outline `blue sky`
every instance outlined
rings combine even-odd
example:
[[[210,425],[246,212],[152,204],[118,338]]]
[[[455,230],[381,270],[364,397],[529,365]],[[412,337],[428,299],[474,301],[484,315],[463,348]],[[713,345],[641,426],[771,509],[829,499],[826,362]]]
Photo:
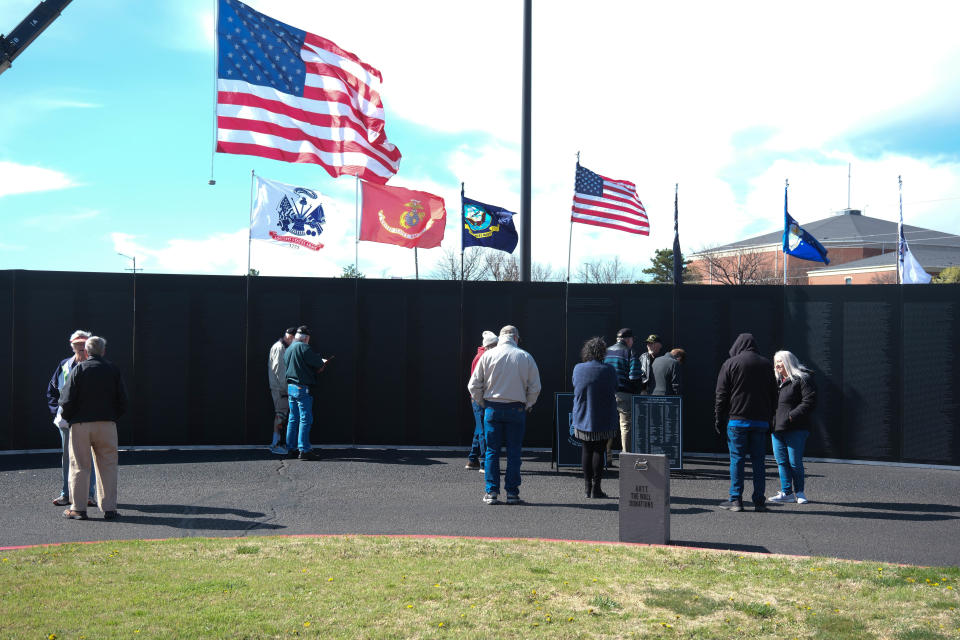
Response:
[[[868,215],[893,220],[897,215],[897,175],[904,177],[905,216],[910,224],[960,234],[960,41],[954,36],[960,8],[944,2],[887,3],[699,3],[600,2],[585,14],[580,3],[538,0],[534,13],[533,260],[565,269],[575,156],[596,173],[634,181],[652,222],[650,238],[576,225],[572,262],[618,256],[639,272],[655,249],[671,245],[674,183],[680,183],[681,241],[685,253],[777,228],[782,219],[783,180],[790,178],[790,212],[802,223],[823,218],[847,204],[847,163],[854,165],[851,204]],[[251,264],[267,275],[337,275],[354,257],[354,179],[330,179],[320,167],[220,154],[213,160],[217,186],[208,186],[213,135],[213,0],[77,0],[0,78],[0,269],[120,271],[128,265],[116,252],[135,254],[147,272],[240,274],[246,270],[251,169],[266,178],[314,188],[337,202],[320,254],[255,242]],[[322,0],[250,0],[251,7],[332,40],[381,70],[388,136],[403,152],[400,171],[389,183],[443,195],[449,212],[445,248],[458,250],[459,183],[465,180],[468,196],[519,210],[521,0],[333,3]],[[371,277],[413,276],[411,251],[367,242],[359,244],[360,269]],[[0,32],[7,33],[36,5],[35,0],[0,2]],[[420,252],[421,276],[440,258],[437,249]]]

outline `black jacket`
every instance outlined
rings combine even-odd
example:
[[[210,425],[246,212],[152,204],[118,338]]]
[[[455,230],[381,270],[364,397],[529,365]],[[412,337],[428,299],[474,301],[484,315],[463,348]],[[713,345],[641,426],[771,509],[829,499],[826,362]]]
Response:
[[[811,374],[805,372],[797,379],[787,379],[780,384],[774,424],[774,431],[782,431],[806,429],[810,429],[810,416],[816,403],[816,388]]]
[[[680,395],[681,391],[681,375],[680,362],[674,358],[672,354],[668,352],[654,360],[652,366],[652,376],[655,382],[651,395],[661,396],[664,395]]]
[[[92,356],[86,360],[78,364],[71,372],[61,392],[59,403],[62,409],[62,416],[70,425],[84,422],[107,421],[115,422],[125,413],[127,405],[127,396],[119,369],[112,363],[99,356]]]
[[[715,423],[723,429],[729,419],[769,421],[774,414],[777,396],[777,389],[772,362],[758,353],[754,337],[747,332],[738,336],[730,350],[730,357],[723,363],[718,376],[715,397]]]

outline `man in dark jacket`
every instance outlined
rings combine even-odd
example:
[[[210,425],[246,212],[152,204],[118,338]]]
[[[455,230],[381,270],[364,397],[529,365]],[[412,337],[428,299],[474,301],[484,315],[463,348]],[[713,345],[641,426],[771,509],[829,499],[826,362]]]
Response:
[[[98,502],[106,520],[112,520],[119,516],[117,511],[118,441],[116,422],[126,411],[127,396],[119,369],[104,358],[106,339],[92,335],[85,343],[86,359],[72,370],[60,394],[61,415],[70,425],[70,495],[73,503],[63,514],[65,518],[87,520],[86,490],[89,484],[92,465],[95,460],[98,483]]]
[[[662,343],[658,334],[650,334],[646,340],[646,350],[640,355],[639,360],[641,372],[640,391],[646,395],[651,395],[656,385],[655,374],[653,367],[655,360],[660,356],[662,348]]]
[[[681,348],[674,348],[669,352],[654,360],[652,367],[653,377],[655,381],[655,386],[652,391],[651,396],[681,395],[682,379],[680,365],[685,361],[685,351]]]
[[[639,388],[641,376],[640,363],[633,350],[634,334],[630,328],[623,328],[618,331],[615,344],[607,348],[603,363],[612,366],[616,372],[617,382],[616,399],[621,437],[621,450],[625,453],[630,452],[630,439],[632,396]],[[607,459],[610,463],[613,439],[607,441]]]
[[[313,420],[313,394],[312,389],[318,381],[318,374],[323,371],[327,361],[309,347],[310,329],[305,326],[299,326],[295,335],[294,341],[283,354],[289,406],[289,417],[287,426],[286,443],[290,456],[299,450],[299,460],[319,460],[310,443],[310,432]]]
[[[764,462],[768,430],[776,406],[777,390],[771,361],[759,355],[753,334],[743,333],[738,336],[729,352],[730,356],[721,367],[718,377],[715,398],[715,430],[722,435],[725,427],[730,457],[730,499],[719,506],[734,511],[743,511],[742,498],[746,457],[750,456],[752,466],[753,486],[752,500],[756,511],[765,511],[765,477]]]

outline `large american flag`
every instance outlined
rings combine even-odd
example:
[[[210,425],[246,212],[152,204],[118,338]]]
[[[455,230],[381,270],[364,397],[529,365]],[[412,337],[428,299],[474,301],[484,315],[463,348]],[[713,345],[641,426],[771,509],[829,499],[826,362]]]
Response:
[[[218,0],[217,152],[258,156],[291,162],[320,164],[331,176],[354,175],[371,182],[384,183],[397,172],[401,155],[398,149],[387,140],[384,128],[384,114],[379,91],[382,78],[379,71],[325,38],[297,29],[258,12],[237,0]]]
[[[615,229],[641,235],[649,235],[649,224],[645,209],[637,194],[635,185],[629,181],[609,179],[586,169],[578,164],[576,169],[575,190],[571,221]]]

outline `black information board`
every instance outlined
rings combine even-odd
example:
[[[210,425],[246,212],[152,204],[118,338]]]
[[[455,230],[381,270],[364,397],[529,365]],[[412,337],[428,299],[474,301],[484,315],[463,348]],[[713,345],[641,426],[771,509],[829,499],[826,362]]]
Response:
[[[658,396],[632,395],[632,445],[634,453],[661,454],[666,455],[671,469],[682,469],[682,400],[680,396]]]

